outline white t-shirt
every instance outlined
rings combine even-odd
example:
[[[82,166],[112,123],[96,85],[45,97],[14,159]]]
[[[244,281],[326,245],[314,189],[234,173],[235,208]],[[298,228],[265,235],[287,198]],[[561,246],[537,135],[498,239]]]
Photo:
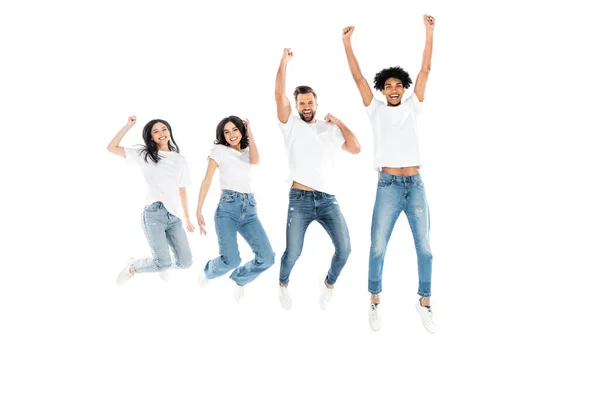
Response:
[[[220,185],[221,190],[232,190],[241,193],[252,193],[251,184],[251,178],[252,164],[250,164],[250,159],[249,146],[240,152],[228,146],[217,144],[219,145],[215,145],[209,157],[216,161],[219,167]]]
[[[422,105],[414,93],[409,96],[397,107],[388,106],[381,101],[374,98],[366,109],[372,125],[374,145],[374,160],[375,168],[379,169],[383,167],[397,167],[420,166],[420,155],[417,134],[417,117],[421,110]]]
[[[162,202],[167,211],[181,219],[179,192],[179,187],[187,187],[191,185],[190,171],[186,160],[184,156],[174,151],[167,152],[163,151],[158,151],[160,158],[158,163],[154,163],[148,156],[148,163],[144,159],[144,155],[140,154],[138,150],[133,148],[125,147],[126,161],[130,163],[139,165],[141,167],[147,186],[146,206],[158,201]]]
[[[335,194],[336,190],[335,159],[336,151],[340,149],[345,141],[344,137],[338,127],[332,124],[319,120],[315,123],[307,123],[297,116],[291,115],[286,124],[279,122],[279,124],[284,136],[284,141],[287,152],[290,173],[288,179],[289,185],[294,181],[318,191],[330,194]]]

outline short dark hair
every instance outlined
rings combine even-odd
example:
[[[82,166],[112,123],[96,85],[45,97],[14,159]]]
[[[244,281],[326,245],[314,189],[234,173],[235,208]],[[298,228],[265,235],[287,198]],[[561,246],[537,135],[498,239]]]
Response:
[[[405,70],[398,66],[384,69],[377,73],[373,81],[375,89],[379,91],[383,91],[386,81],[390,78],[394,78],[399,79],[402,83],[404,88],[407,89],[411,86],[412,80],[409,75]]]
[[[297,87],[296,87],[293,94],[296,102],[297,104],[297,98],[299,94],[307,94],[311,93],[314,95],[315,99],[316,102],[317,98],[317,95],[313,89],[311,87],[307,86],[299,86]]]
[[[240,140],[240,148],[244,149],[249,146],[249,141],[246,130],[246,127],[241,118],[233,115],[222,119],[219,123],[216,129],[216,139],[213,144],[217,145],[220,144],[226,146],[230,146],[228,142],[226,141],[224,133],[224,127],[228,122],[232,122],[238,129],[242,135],[242,137]]]

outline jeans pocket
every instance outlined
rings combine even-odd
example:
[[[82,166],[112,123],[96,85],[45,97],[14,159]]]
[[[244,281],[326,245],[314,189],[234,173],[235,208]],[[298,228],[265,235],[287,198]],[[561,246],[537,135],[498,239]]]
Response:
[[[378,187],[382,188],[391,186],[393,182],[391,178],[379,178],[378,183]]]
[[[421,178],[417,178],[414,183],[415,183],[415,186],[420,189],[424,189],[424,183]]]
[[[234,201],[234,196],[230,195],[222,195],[220,199],[219,204],[226,203],[230,203]]]
[[[256,206],[256,200],[254,198],[250,198],[252,199],[249,199],[249,204],[254,207]]]
[[[301,199],[302,198],[302,194],[300,193],[290,193],[289,196],[289,200],[292,201],[296,201]]]

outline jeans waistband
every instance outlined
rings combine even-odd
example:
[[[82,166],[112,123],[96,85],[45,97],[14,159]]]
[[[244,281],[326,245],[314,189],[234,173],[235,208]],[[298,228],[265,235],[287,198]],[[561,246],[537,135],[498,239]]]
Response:
[[[408,176],[394,175],[390,174],[380,171],[379,174],[379,178],[391,179],[391,180],[395,182],[396,181],[406,183],[412,183],[421,181],[421,177],[420,174],[417,174]]]
[[[252,193],[242,193],[235,191],[227,189],[223,189],[221,192],[221,195],[231,196],[235,198],[239,197],[243,199],[254,199],[254,194]]]
[[[162,202],[158,201],[157,201],[153,203],[145,206],[145,209],[155,210],[162,209],[160,208],[164,209],[165,208]]]
[[[290,188],[290,194],[300,194],[305,197],[308,196],[313,196],[316,198],[326,197],[330,197],[334,196],[334,195],[314,190],[313,191],[309,190],[305,190],[291,187],[293,188]]]

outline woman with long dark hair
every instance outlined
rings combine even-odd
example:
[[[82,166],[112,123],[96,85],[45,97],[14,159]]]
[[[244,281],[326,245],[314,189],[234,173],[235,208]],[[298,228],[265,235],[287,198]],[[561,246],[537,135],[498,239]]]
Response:
[[[107,148],[111,153],[123,157],[130,163],[138,165],[142,170],[147,186],[146,205],[142,214],[142,226],[152,252],[152,258],[130,259],[118,276],[117,283],[121,286],[136,273],[147,272],[160,272],[162,278],[166,280],[166,274],[169,268],[189,268],[192,263],[192,255],[186,234],[183,228],[182,217],[189,232],[193,232],[195,228],[189,217],[186,187],[191,185],[190,174],[185,157],[179,154],[179,149],[172,135],[171,125],[166,121],[157,118],[150,121],[143,128],[144,145],[139,149],[120,146],[121,141],[125,135],[136,123],[136,116],[130,116],[127,123],[110,142]],[[175,256],[172,262],[169,247]]]
[[[238,116],[230,116],[220,121],[217,127],[215,145],[209,157],[206,173],[200,189],[197,211],[198,226],[201,234],[206,234],[204,218],[202,214],[202,208],[216,169],[219,168],[221,194],[214,218],[219,247],[220,256],[207,262],[205,267],[199,278],[199,284],[204,287],[209,280],[223,275],[229,271],[233,270],[230,276],[234,283],[234,298],[239,302],[244,294],[244,286],[253,280],[273,264],[275,255],[257,214],[256,202],[251,186],[250,178],[252,165],[259,163],[259,153],[248,120],[242,121]],[[238,231],[254,252],[255,258],[241,266],[241,261],[237,241]]]

